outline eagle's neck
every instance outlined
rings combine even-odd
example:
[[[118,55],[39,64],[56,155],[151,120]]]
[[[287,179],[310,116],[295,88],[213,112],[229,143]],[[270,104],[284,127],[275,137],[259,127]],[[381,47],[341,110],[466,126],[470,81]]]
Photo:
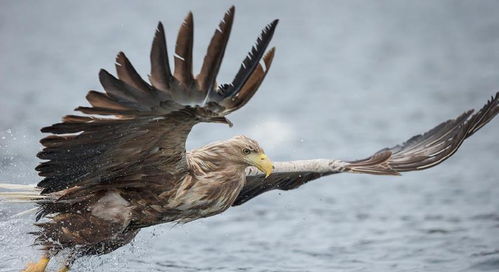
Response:
[[[186,158],[188,166],[192,173],[196,176],[204,175],[215,172],[230,172],[234,174],[244,173],[245,169],[249,166],[246,163],[236,156],[232,155],[230,151],[224,145],[210,145],[199,149],[192,150],[186,153]]]

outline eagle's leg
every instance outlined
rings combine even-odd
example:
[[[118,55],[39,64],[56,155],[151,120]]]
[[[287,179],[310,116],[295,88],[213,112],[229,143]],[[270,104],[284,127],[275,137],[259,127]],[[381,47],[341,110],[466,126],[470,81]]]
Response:
[[[70,269],[71,268],[67,265],[65,265],[59,269],[58,272],[68,272]]]
[[[50,258],[45,255],[36,263],[29,263],[26,268],[21,272],[45,272],[45,270],[50,260]]]
[[[59,272],[66,272],[70,271],[70,268],[76,259],[77,253],[74,251],[73,250],[66,258],[64,264],[58,271]]]

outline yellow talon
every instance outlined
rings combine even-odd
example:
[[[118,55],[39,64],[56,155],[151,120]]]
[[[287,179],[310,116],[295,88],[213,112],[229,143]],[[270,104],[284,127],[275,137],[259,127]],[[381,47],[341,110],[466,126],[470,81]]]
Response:
[[[26,269],[21,272],[45,272],[46,267],[48,264],[50,260],[50,259],[46,257],[42,257],[37,263],[29,263],[26,268]]]
[[[58,272],[68,272],[70,270],[68,266],[65,266],[61,268]]]

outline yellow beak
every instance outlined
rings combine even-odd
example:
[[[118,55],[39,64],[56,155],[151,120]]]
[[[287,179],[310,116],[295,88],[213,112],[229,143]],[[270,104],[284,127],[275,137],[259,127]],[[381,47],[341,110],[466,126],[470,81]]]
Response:
[[[250,155],[249,160],[250,160],[252,165],[256,167],[265,174],[265,177],[267,177],[272,173],[273,167],[272,161],[268,158],[266,154],[262,153],[258,154]]]

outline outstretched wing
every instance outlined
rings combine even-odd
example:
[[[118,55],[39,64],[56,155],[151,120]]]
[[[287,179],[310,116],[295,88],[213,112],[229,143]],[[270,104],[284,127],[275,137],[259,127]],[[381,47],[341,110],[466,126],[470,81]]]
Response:
[[[444,122],[427,132],[413,137],[404,143],[393,147],[380,150],[370,157],[362,160],[352,161],[330,160],[325,159],[300,161],[278,162],[274,163],[275,168],[272,174],[267,178],[255,168],[248,168],[247,173],[247,182],[233,205],[239,205],[265,192],[276,189],[283,190],[289,190],[294,189],[312,180],[328,175],[345,172],[381,175],[398,175],[402,172],[421,170],[435,166],[452,156],[466,139],[494,118],[499,112],[499,91],[481,110],[474,114],[472,110],[466,112],[454,119]]]
[[[245,104],[256,91],[270,67],[274,53],[274,48],[264,55],[276,27],[277,20],[266,26],[231,84],[230,92],[225,91],[228,85],[216,86],[216,79],[229,37],[235,10],[232,6],[226,13],[211,41],[199,75],[192,76],[193,19],[191,13],[186,17],[179,31],[175,50],[173,75],[170,69],[164,30],[162,24],[158,25],[153,42],[150,56],[151,60],[150,85],[141,78],[125,55],[121,51],[115,60],[118,79],[103,69],[98,75],[105,92],[90,91],[86,97],[91,106],[77,108],[84,116],[69,115],[64,117],[62,122],[42,129],[42,132],[53,134],[40,141],[45,148],[38,154],[39,159],[48,160],[38,166],[39,175],[46,177],[38,184],[44,194],[55,192],[75,186],[89,188],[93,186],[134,187],[159,185],[164,186],[173,183],[186,173],[187,169],[185,158],[185,141],[193,125],[202,122],[215,122],[230,123],[224,116]],[[263,56],[264,67],[259,63]]]

